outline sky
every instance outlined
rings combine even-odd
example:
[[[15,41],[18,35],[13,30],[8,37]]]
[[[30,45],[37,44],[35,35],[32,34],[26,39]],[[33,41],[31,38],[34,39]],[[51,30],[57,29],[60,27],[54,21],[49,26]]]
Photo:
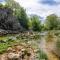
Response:
[[[45,17],[51,14],[58,14],[56,15],[60,16],[60,0],[16,0],[18,3],[26,9],[27,13],[27,14],[31,15],[29,14],[35,14],[44,18],[47,18]]]
[[[35,14],[43,18],[47,18],[45,17],[51,14],[58,14],[56,15],[60,16],[60,0],[14,0],[16,1],[23,7],[25,8],[28,15]],[[0,0],[1,3],[3,0]]]
[[[3,0],[0,0],[0,2],[3,2]]]

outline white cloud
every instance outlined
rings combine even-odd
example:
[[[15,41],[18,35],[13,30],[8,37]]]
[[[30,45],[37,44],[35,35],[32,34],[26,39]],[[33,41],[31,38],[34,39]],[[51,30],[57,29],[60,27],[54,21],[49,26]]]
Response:
[[[60,2],[60,0],[55,0],[53,1]]]
[[[23,6],[26,10],[28,14],[36,14],[43,17],[46,17],[47,15],[55,13],[56,14],[60,16],[60,5],[50,6],[49,5],[44,5],[44,4],[38,3],[39,0],[15,0],[20,3],[21,6]],[[60,2],[60,0],[55,0],[56,2]],[[41,1],[41,0],[40,1]]]

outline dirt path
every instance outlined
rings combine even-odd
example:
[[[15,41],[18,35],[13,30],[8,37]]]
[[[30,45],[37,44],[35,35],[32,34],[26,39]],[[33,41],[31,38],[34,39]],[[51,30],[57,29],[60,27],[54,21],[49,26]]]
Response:
[[[52,54],[53,43],[46,43],[46,42],[43,38],[42,41],[40,43],[40,48],[47,54],[48,58],[48,60],[60,60],[53,52]]]
[[[47,43],[46,49],[48,58],[48,60],[60,60],[57,55],[52,52],[53,44],[54,43]]]

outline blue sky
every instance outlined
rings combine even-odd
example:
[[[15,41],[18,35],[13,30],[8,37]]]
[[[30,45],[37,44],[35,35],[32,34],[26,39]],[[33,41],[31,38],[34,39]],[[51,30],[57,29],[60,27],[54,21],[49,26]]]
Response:
[[[49,15],[52,14],[58,14],[56,15],[60,16],[60,0],[14,0],[16,1],[23,7],[25,8],[28,15],[33,14],[38,14],[36,15],[40,16],[44,18]],[[0,0],[1,3],[3,0]]]
[[[60,2],[58,2],[55,0],[44,0],[40,1],[40,3],[48,5],[52,5],[50,6],[55,5],[59,5],[60,3]]]
[[[0,0],[0,2],[3,2],[5,0]]]

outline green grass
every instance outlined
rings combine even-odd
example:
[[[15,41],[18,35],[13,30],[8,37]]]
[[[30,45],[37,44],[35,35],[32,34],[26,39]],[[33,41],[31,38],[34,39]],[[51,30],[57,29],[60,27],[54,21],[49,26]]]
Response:
[[[37,59],[38,60],[44,59],[47,60],[47,56],[44,52],[39,49],[38,42],[39,41],[41,37],[37,34],[32,36],[25,35],[27,36],[19,35],[8,35],[0,37],[0,40],[5,41],[5,43],[3,42],[1,43],[0,41],[0,54],[1,54],[7,51],[7,48],[10,47],[14,46],[15,44],[26,43],[27,45],[32,47],[33,49],[38,50],[36,53],[37,57],[36,55]],[[16,40],[12,38],[14,38],[15,36]]]
[[[7,48],[15,44],[16,44],[17,41],[12,39],[12,37],[10,40],[10,37],[14,36],[13,37],[15,36],[12,35],[8,35],[4,36],[1,36],[0,39],[0,54],[1,54],[7,51]],[[2,42],[1,43],[1,41],[2,41]]]
[[[37,52],[37,57],[36,55],[37,59],[38,60],[48,60],[48,58],[46,54],[46,53],[39,49]]]
[[[7,49],[9,46],[7,43],[0,43],[0,54],[4,53]]]

